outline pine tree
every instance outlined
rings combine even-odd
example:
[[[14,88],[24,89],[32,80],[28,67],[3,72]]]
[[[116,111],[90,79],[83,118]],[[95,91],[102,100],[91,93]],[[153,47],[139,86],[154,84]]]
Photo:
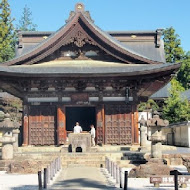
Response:
[[[164,42],[164,46],[166,59],[166,62],[173,63],[178,62],[182,60],[183,60],[184,56],[184,52],[181,46],[180,47],[181,43],[181,42],[179,38],[179,35],[175,33],[175,29],[173,27],[167,28],[164,32],[164,39],[163,37]]]
[[[138,106],[138,111],[142,111],[140,112],[145,111],[149,110],[156,111],[160,108],[159,107],[156,102],[152,99],[150,99],[146,102],[141,102]]]
[[[23,15],[22,15],[20,20],[19,21],[19,25],[17,25],[17,29],[23,31],[36,31],[36,29],[37,25],[32,23],[32,17],[31,19],[32,15],[32,11],[31,13],[30,8],[26,7],[28,6],[26,4],[23,10]]]
[[[172,79],[171,83],[172,85],[171,89],[170,90],[170,96],[165,100],[165,104],[163,107],[163,111],[162,113],[164,118],[168,120],[169,120],[170,123],[174,123],[178,122],[187,121],[189,118],[190,120],[190,105],[188,101],[188,100],[183,97],[181,97],[181,91],[184,91],[184,89],[176,79]]]
[[[177,76],[177,80],[182,84],[185,89],[186,89],[190,88],[190,52],[187,52],[187,53],[184,60],[183,61],[182,65],[179,71]]]
[[[8,0],[1,0],[0,5],[0,62],[3,62],[8,60],[14,57],[15,52],[14,49],[14,36],[15,36],[13,24],[12,25],[13,20],[11,17],[11,13],[10,6],[8,2]]]

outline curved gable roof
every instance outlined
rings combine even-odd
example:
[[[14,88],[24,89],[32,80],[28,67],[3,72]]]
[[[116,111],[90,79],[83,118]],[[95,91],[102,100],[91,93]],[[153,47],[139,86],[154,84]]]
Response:
[[[125,63],[151,64],[155,64],[162,63],[151,59],[140,54],[134,51],[111,36],[107,33],[103,31],[92,22],[90,17],[83,10],[74,12],[69,21],[64,26],[54,33],[48,38],[39,44],[34,48],[28,52],[11,60],[4,63],[6,65],[14,65],[31,64],[35,64],[41,61],[48,56],[52,54],[61,47],[71,43],[74,43],[79,49],[86,43],[94,45],[98,47],[109,55]]]

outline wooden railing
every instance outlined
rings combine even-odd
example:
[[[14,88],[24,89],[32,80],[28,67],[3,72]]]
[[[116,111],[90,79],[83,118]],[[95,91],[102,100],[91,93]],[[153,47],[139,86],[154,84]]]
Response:
[[[39,190],[46,189],[47,189],[47,185],[50,184],[51,180],[53,180],[55,176],[61,169],[61,159],[62,158],[58,157],[54,159],[47,167],[40,171],[38,171],[38,184]]]
[[[123,173],[121,166],[120,168],[117,163],[113,161],[106,157],[105,160],[105,166],[108,172],[111,176],[111,178],[112,176],[114,180],[115,179],[117,184],[119,184],[120,188],[124,188],[124,190],[127,190],[128,182],[128,171],[124,171]]]

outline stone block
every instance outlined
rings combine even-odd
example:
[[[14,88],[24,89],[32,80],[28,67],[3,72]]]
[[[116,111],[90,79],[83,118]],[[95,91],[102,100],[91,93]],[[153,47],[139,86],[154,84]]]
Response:
[[[5,144],[2,148],[2,160],[9,160],[13,159],[13,145],[9,144]]]
[[[70,133],[68,137],[69,139],[69,143],[71,147],[72,151],[72,152],[76,152],[76,150],[79,146],[82,150],[82,152],[86,152],[90,151],[91,147],[91,135],[88,133],[80,133],[78,134],[74,133]]]

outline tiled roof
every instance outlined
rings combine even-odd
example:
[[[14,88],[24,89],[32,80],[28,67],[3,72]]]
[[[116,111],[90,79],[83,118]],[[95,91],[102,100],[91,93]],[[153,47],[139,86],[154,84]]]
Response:
[[[96,75],[99,74],[116,74],[120,76],[123,75],[128,76],[149,74],[168,70],[175,70],[179,68],[181,64],[154,64],[150,65],[146,64],[126,64],[111,62],[98,61],[90,60],[75,60],[71,61],[53,61],[40,64],[29,65],[7,66],[1,66],[0,69],[1,76],[4,72],[4,74],[8,74],[12,75],[17,74],[25,74],[29,75],[33,74],[40,75],[45,74],[43,75],[50,74],[48,75],[59,74],[66,74],[64,75],[79,74],[83,75],[88,74]]]

